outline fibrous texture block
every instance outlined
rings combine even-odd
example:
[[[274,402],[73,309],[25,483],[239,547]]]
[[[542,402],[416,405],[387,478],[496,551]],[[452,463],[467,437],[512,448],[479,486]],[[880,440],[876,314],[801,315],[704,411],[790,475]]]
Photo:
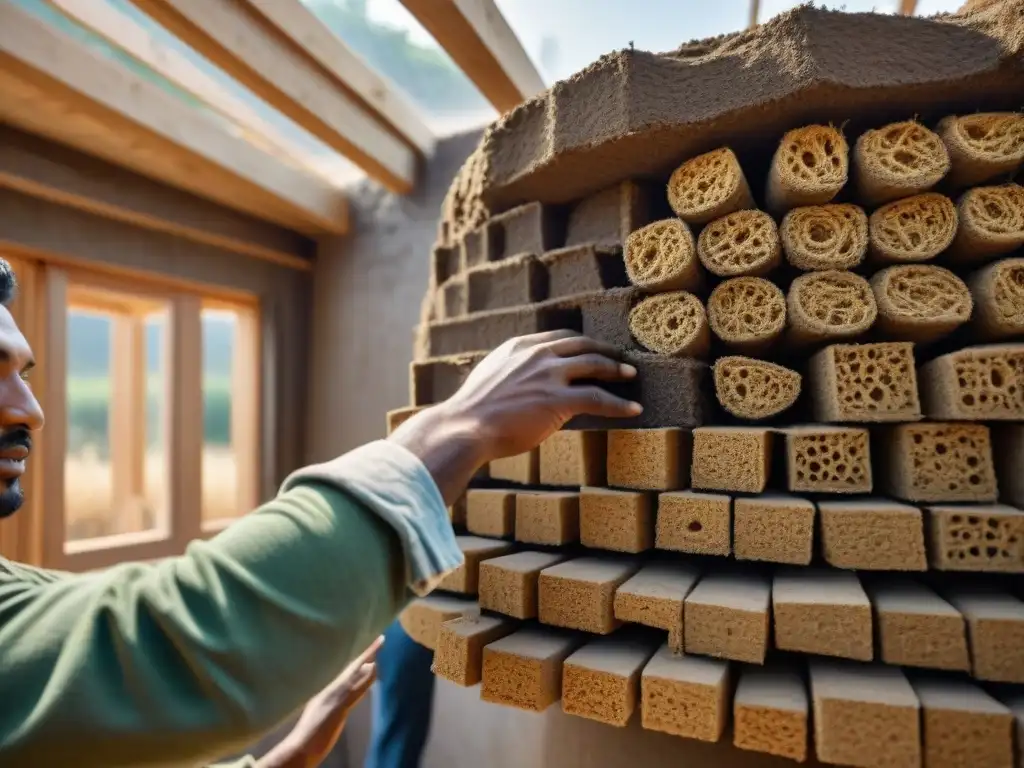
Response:
[[[579,558],[547,568],[541,572],[539,580],[539,620],[545,624],[590,632],[594,634],[609,634],[621,625],[614,615],[614,599],[616,589],[639,569],[639,563],[629,560],[592,558]]]
[[[805,565],[810,562],[813,552],[815,506],[808,500],[783,495],[765,494],[748,498],[738,497],[734,500],[733,519],[733,551],[737,560],[752,560]]]
[[[546,323],[549,328],[574,330],[597,340],[606,342],[620,349],[628,350],[637,348],[630,335],[628,324],[629,314],[638,297],[637,288],[627,287],[593,292],[545,302],[542,306],[547,318]]]
[[[512,209],[490,219],[488,223],[488,236],[491,240],[492,260],[498,260],[524,253],[538,254],[563,246],[565,237],[565,223],[558,211],[539,202],[531,202]]]
[[[641,492],[585,487],[580,491],[580,542],[587,547],[621,552],[636,553],[650,549],[654,543],[655,516],[651,494]]]
[[[479,563],[479,607],[519,619],[531,619],[537,617],[538,605],[538,586],[540,571],[564,561],[567,557],[561,553],[525,551],[492,558]]]
[[[869,243],[870,253],[876,261],[883,263],[923,262],[934,258],[952,245],[958,224],[957,208],[949,198],[935,193],[927,193],[889,203],[875,211],[869,219]]]
[[[963,420],[1021,420],[1024,416],[1024,343],[970,347],[937,358],[921,367],[919,374],[921,382],[921,394],[926,415],[934,419]]]
[[[759,420],[772,417],[788,409],[796,402],[801,390],[802,378],[799,373],[777,364],[742,356],[726,356],[717,358],[713,366],[713,378],[716,396],[719,403],[725,410],[739,418],[750,420]]]
[[[961,671],[969,671],[970,663],[964,618],[955,608],[929,588],[910,579],[884,579],[871,586],[870,596],[878,625],[881,658],[886,664]]]
[[[526,485],[531,485],[539,482],[539,449],[533,449],[525,453],[490,461],[489,474],[492,479]]]
[[[959,227],[948,254],[950,259],[960,263],[983,262],[1012,251],[1024,244],[1024,188],[1016,184],[1007,184],[1002,186],[980,187],[969,190],[960,198],[958,205]]]
[[[767,575],[751,572],[711,572],[703,577],[686,598],[684,610],[684,628],[685,648],[687,653],[723,658],[763,665],[768,645],[770,614],[771,583]]]
[[[663,429],[611,430],[607,433],[607,481],[609,486],[642,490],[674,490],[685,486],[689,479],[689,470],[692,452],[692,437],[689,431],[676,428]]]
[[[874,295],[867,280],[851,272],[834,270],[813,272],[802,275],[794,280],[787,295],[787,314],[789,319],[788,342],[795,345],[802,345],[830,340],[850,339],[862,334],[870,328],[876,319],[877,311]]]
[[[946,117],[939,122],[937,131],[946,146],[951,162],[948,180],[951,185],[961,188],[974,185],[1014,171],[1024,162],[1024,114],[1008,112],[995,112]]]
[[[474,312],[502,309],[533,303],[547,299],[547,287],[546,272],[537,257],[531,254],[523,254],[495,263],[483,265],[466,272],[468,290],[468,312]]]
[[[956,571],[1006,572],[1015,573],[1024,572],[1024,512],[1005,505],[984,506],[931,506],[926,508],[929,525],[929,543],[931,566],[937,570]]]
[[[460,318],[468,313],[470,304],[468,283],[466,275],[462,274],[449,279],[439,290],[437,295],[436,320],[446,320]]]
[[[773,212],[780,213],[796,207],[827,203],[835,197],[846,183],[849,169],[849,147],[843,134],[833,126],[811,125],[788,131],[783,137],[773,157],[766,192],[768,206]]]
[[[411,397],[414,406],[424,406],[436,404],[446,400],[457,392],[478,362],[482,359],[485,355],[469,353],[411,363]]]
[[[1024,683],[1024,602],[1010,595],[989,587],[959,584],[948,589],[946,596],[953,605],[967,619],[972,662],[972,673],[975,678],[996,682]]]
[[[535,712],[542,712],[561,698],[563,663],[584,641],[579,634],[539,627],[527,627],[484,646],[483,655],[481,700]]]
[[[618,621],[643,625],[668,631],[670,645],[677,651],[683,651],[684,601],[691,592],[700,575],[700,570],[696,565],[683,562],[654,562],[645,567],[617,588],[614,600],[614,615]]]
[[[733,212],[756,207],[745,176],[736,156],[730,148],[721,148],[687,160],[671,174],[667,189],[669,203],[675,213],[683,220],[690,224],[703,224]]]
[[[793,266],[804,271],[843,269],[852,269],[862,262],[868,250],[868,217],[860,207],[850,204],[832,204],[797,208],[786,214],[780,226],[780,238],[787,260]]]
[[[610,250],[587,245],[578,245],[549,252],[541,256],[540,260],[547,272],[547,284],[548,296],[552,299],[562,298],[614,288],[627,286],[628,280],[622,255],[618,250]]]
[[[728,661],[676,654],[666,645],[659,649],[644,669],[641,679],[642,725],[645,729],[663,732],[682,737],[714,742],[719,740],[724,730],[727,719],[731,669]]]
[[[858,138],[854,149],[857,189],[860,200],[869,206],[873,206],[926,191],[938,183],[950,169],[950,159],[944,144],[938,135],[914,121],[905,121],[867,131]]]
[[[632,181],[623,181],[586,197],[574,206],[568,218],[566,245],[592,244],[603,247],[621,248],[629,234],[650,222],[651,200],[651,190],[645,185]]]
[[[544,485],[560,486],[605,485],[606,448],[607,442],[605,432],[586,430],[561,430],[550,435],[540,446],[540,483]]]
[[[867,429],[858,427],[843,427],[823,425],[808,425],[788,428],[784,431],[786,442],[787,488],[795,492],[841,493],[866,493],[872,491],[872,477],[869,435]]]
[[[516,498],[515,533],[517,542],[556,546],[578,541],[579,537],[579,493],[543,492],[519,492]]]
[[[708,299],[707,310],[708,322],[714,334],[726,344],[740,351],[752,353],[766,349],[782,334],[786,324],[786,299],[780,288],[765,279],[754,277],[739,277],[724,281],[714,289]]]
[[[436,675],[463,687],[473,686],[481,682],[484,646],[510,634],[518,628],[518,622],[503,617],[479,616],[480,617],[454,619],[441,625],[432,664],[432,672]]]
[[[884,488],[890,494],[898,498],[916,502],[996,502],[998,495],[988,426],[977,424],[949,423],[901,424],[886,431],[879,442],[883,447]]]
[[[470,532],[478,535],[501,538],[512,537],[515,533],[516,495],[514,491],[498,489],[469,489],[466,493],[466,526]]]
[[[618,727],[627,726],[639,701],[641,672],[657,648],[648,637],[623,630],[613,635],[593,639],[566,659],[563,667],[562,708],[568,714],[584,717]]]
[[[656,528],[656,548],[661,549],[699,554],[728,556],[731,551],[731,500],[729,496],[688,491],[663,493],[659,495]]]
[[[772,588],[775,646],[782,650],[868,661],[873,658],[872,617],[871,604],[856,575],[852,572],[814,568],[779,570],[775,575]]]
[[[625,265],[630,282],[637,287],[650,291],[694,290],[700,287],[702,278],[693,235],[686,223],[677,219],[666,219],[649,224],[631,233],[627,239],[624,254]]]
[[[500,258],[499,253],[501,249],[500,234],[492,234],[489,230],[489,226],[485,223],[475,229],[466,231],[460,243],[460,261],[463,269],[472,268]]]
[[[695,295],[682,291],[658,294],[641,300],[631,311],[629,317],[629,327],[632,335],[642,347],[656,353],[682,357],[706,357],[710,344],[710,334],[703,304]]]
[[[863,422],[908,421],[920,419],[921,414],[912,344],[901,342],[863,344],[832,344],[813,356],[809,366],[810,389],[815,419],[824,422]]]
[[[1024,258],[1008,258],[989,265],[970,277],[970,290],[975,302],[974,326],[978,334],[984,339],[999,339],[1007,337],[1024,335]]]
[[[493,350],[506,341],[515,337],[537,333],[549,329],[546,324],[547,317],[536,304],[478,313],[462,318],[433,323],[429,327],[429,354],[434,357],[457,355],[470,352],[485,352]]]
[[[1014,757],[1013,741],[1014,719],[1009,709],[990,696],[975,684],[966,680],[916,673],[910,679],[923,711],[924,765],[940,768],[974,768],[978,766],[1012,768]]]
[[[822,539],[822,554],[829,564],[838,568],[864,570],[904,571],[926,571],[928,567],[924,538],[922,513],[918,508],[882,499],[824,501],[818,502]]]
[[[457,543],[463,555],[464,560],[456,569],[444,577],[437,587],[441,590],[471,595],[477,594],[479,581],[479,570],[481,561],[508,553],[513,548],[511,543],[474,536],[456,536]]]
[[[438,636],[442,624],[453,619],[460,618],[466,613],[479,612],[476,603],[470,599],[452,595],[432,594],[412,601],[400,614],[399,621],[404,631],[416,642],[431,650],[436,650]]]
[[[703,427],[693,430],[694,449],[691,470],[691,482],[694,489],[737,491],[753,493],[761,493],[767,484],[771,462],[772,432],[766,429],[742,427]]]
[[[890,338],[923,343],[935,340],[948,334],[971,318],[974,302],[965,283],[949,270],[933,265],[914,265],[895,265],[880,271],[870,278],[878,310],[878,315],[875,327]]]
[[[1024,465],[1024,424],[1001,424],[993,428],[992,435],[994,442],[994,456],[1001,499],[1007,503],[1024,510],[1024,472],[1019,471]]]
[[[764,667],[745,667],[740,676],[733,703],[734,747],[781,756],[800,762],[806,759],[808,736],[808,697],[805,683],[799,672],[792,666],[770,662]]]
[[[921,764],[921,738],[919,716],[919,702],[904,674],[896,667],[812,659],[809,668],[813,712],[815,749],[818,760],[826,763],[867,768],[918,768]]]
[[[435,286],[440,286],[453,277],[463,271],[461,261],[461,250],[456,246],[436,246],[432,249],[431,260],[431,273]]]
[[[697,243],[697,252],[701,262],[707,270],[721,277],[731,277],[745,275],[765,275],[777,267],[781,261],[782,253],[777,226],[771,216],[761,210],[741,210],[712,221],[702,230]]]

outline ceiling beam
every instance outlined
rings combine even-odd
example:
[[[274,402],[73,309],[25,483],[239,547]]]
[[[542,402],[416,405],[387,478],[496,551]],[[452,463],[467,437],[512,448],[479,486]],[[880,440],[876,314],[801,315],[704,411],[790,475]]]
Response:
[[[394,193],[405,194],[413,189],[417,163],[416,152],[384,128],[338,86],[337,82],[262,16],[254,11],[242,0],[130,0],[141,10],[148,14],[181,40],[307,131],[346,157]]]
[[[342,192],[321,179],[279,161],[240,138],[229,134],[220,122],[67,35],[9,3],[0,3],[0,120],[225,205],[308,234],[343,233],[347,227],[347,201]]]
[[[494,107],[501,113],[507,112],[524,101],[545,90],[546,86],[515,34],[493,0],[400,0],[404,5],[465,73]]]

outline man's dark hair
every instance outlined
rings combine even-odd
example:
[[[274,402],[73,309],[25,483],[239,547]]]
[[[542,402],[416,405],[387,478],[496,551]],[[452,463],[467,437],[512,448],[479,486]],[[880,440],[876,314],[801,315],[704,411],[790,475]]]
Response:
[[[15,298],[17,291],[17,278],[11,266],[7,260],[0,258],[0,305],[7,306]]]

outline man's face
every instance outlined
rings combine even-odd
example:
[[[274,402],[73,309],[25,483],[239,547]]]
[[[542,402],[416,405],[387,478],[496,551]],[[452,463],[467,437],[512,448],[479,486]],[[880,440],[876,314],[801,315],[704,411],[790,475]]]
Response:
[[[43,427],[43,413],[26,380],[27,373],[35,365],[32,351],[7,308],[0,306],[0,518],[9,516],[19,509],[23,502],[23,492],[20,481],[32,445],[31,433]]]

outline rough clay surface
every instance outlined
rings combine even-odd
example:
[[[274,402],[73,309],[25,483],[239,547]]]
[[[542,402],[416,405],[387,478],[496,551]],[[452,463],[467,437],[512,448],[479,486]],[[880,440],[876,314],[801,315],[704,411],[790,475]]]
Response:
[[[642,711],[642,724],[645,729],[659,731],[682,737],[714,742],[719,740],[727,723],[731,670],[729,661],[678,654],[667,645],[661,647],[644,669],[641,680]]]
[[[1024,602],[994,586],[977,584],[958,583],[946,589],[945,596],[955,608],[963,614],[968,624],[968,632],[972,661],[972,674],[976,679],[997,682],[1024,683]]]
[[[852,269],[862,262],[868,250],[868,218],[863,209],[851,204],[832,204],[797,208],[786,214],[779,228],[781,241],[786,258],[790,265],[804,271],[844,269]]]
[[[536,712],[542,712],[561,698],[563,663],[583,642],[583,636],[550,628],[526,627],[483,647],[481,700]]]
[[[579,541],[579,492],[537,492],[519,492],[516,497],[515,528],[516,540],[520,542],[543,545],[559,546]]]
[[[965,680],[945,678],[924,673],[913,673],[911,683],[921,703],[924,744],[924,764],[930,766],[949,766],[953,768],[973,768],[977,766],[1012,766],[1014,755],[1014,718],[1009,709],[988,694],[976,684]]]
[[[716,397],[722,407],[736,417],[751,420],[759,420],[776,416],[794,405],[801,391],[802,377],[798,372],[774,363],[742,356],[725,356],[717,358],[713,366],[713,379]]]
[[[611,636],[595,638],[566,659],[563,667],[562,708],[565,713],[590,719],[618,727],[624,727],[629,723],[640,697],[640,674],[657,647],[650,637],[639,633],[622,632]]]

